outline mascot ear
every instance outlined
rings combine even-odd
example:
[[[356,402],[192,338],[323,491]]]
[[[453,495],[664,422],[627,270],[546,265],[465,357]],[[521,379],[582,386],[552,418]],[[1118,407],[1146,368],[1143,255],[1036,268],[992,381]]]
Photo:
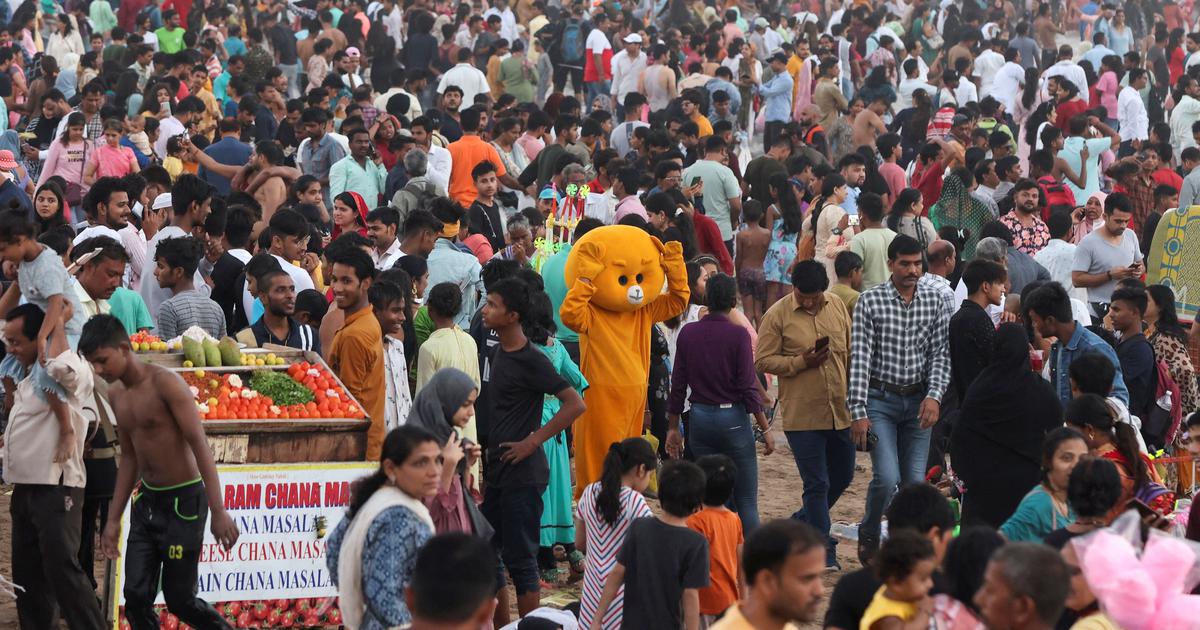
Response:
[[[580,256],[597,262],[601,262],[605,259],[606,248],[604,243],[593,240],[581,243],[574,249],[578,252]]]
[[[661,254],[665,252],[665,246],[659,238],[654,236],[650,236],[651,241],[657,251]]]

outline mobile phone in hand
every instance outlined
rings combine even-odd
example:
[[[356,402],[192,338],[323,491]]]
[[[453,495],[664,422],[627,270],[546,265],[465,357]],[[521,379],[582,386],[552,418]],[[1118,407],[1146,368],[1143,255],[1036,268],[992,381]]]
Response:
[[[814,350],[818,352],[825,350],[828,346],[830,342],[830,337],[826,336],[817,339],[814,346]]]

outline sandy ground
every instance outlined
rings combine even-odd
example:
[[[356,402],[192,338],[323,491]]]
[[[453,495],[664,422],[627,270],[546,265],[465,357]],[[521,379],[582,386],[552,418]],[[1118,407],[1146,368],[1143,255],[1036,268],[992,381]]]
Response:
[[[762,521],[789,517],[801,504],[802,485],[785,438],[781,432],[776,432],[777,451],[770,456],[759,455],[759,508]],[[856,522],[862,515],[867,484],[870,478],[869,456],[860,453],[854,481],[832,512],[833,521]],[[11,487],[5,486],[0,494],[0,575],[11,576],[11,552],[10,519],[8,507]],[[544,604],[560,606],[578,598],[579,582],[571,582],[554,591],[543,593]],[[17,628],[16,602],[3,597],[0,601],[0,628]],[[842,542],[838,548],[839,560],[843,567],[843,573],[858,568],[853,542]],[[825,578],[828,597],[840,573],[830,573]],[[820,624],[810,624],[804,628],[820,628]],[[102,574],[102,568],[97,567],[97,575]]]

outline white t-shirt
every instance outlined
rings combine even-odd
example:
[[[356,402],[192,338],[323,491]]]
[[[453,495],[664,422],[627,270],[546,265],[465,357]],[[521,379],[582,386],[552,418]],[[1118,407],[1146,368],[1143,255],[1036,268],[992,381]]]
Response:
[[[612,49],[612,46],[607,36],[603,30],[598,28],[593,28],[588,35],[586,41],[587,55],[599,55],[603,58],[604,51]],[[600,74],[602,75],[611,72],[611,68],[605,68]]]
[[[1025,73],[1024,69],[1019,63],[1007,62],[994,74],[990,92],[985,89],[985,93],[991,95],[1003,104],[1009,113],[1013,112],[1024,81]]]
[[[994,50],[988,49],[984,51],[975,59],[973,76],[980,79],[979,91],[986,96],[992,94],[993,83],[997,73],[1005,64],[1004,56]]]

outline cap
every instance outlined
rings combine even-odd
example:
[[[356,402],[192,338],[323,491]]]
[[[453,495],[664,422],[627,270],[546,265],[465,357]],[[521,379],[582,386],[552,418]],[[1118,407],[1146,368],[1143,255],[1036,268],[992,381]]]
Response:
[[[171,193],[160,193],[155,199],[152,204],[152,209],[155,210],[172,207],[172,197]]]
[[[972,119],[968,116],[963,114],[955,114],[952,119],[952,126],[956,126],[962,124],[967,123]]]
[[[636,33],[630,33],[623,38],[624,43],[636,44],[640,44],[644,42],[640,34]]]
[[[0,170],[10,170],[15,169],[18,165],[12,152],[8,150],[0,150]]]
[[[540,191],[538,198],[541,199],[553,199],[557,197],[555,191],[551,186],[547,186]]]
[[[359,49],[355,47],[350,47],[346,49],[347,56],[356,58],[361,56]]]
[[[780,52],[773,55],[768,61],[777,61],[785,64],[788,62],[788,58],[784,53]]]
[[[754,24],[756,28],[765,28],[769,26],[769,21],[765,18],[760,16],[754,20]]]

